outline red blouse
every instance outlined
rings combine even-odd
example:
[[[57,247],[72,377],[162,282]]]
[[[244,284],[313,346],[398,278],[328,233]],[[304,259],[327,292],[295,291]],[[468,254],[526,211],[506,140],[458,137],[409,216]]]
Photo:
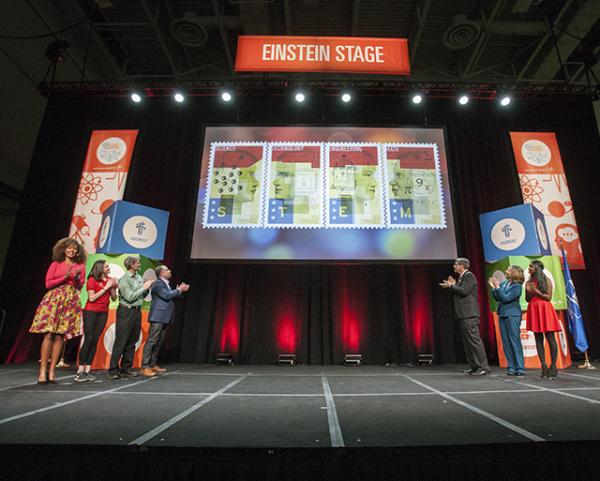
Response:
[[[51,289],[64,284],[70,284],[79,290],[82,288],[85,275],[85,264],[72,264],[65,261],[61,262],[55,261],[51,263],[46,275],[45,284],[47,289]],[[69,269],[71,266],[71,271],[80,270],[79,275],[75,277],[71,276],[65,278]]]
[[[111,290],[109,288],[107,291],[94,301],[90,301],[89,297],[84,308],[85,310],[97,312],[104,312],[108,311],[110,300],[110,294]],[[87,281],[86,287],[89,296],[90,291],[94,291],[96,294],[100,291],[105,288],[108,280],[106,279],[100,281],[96,281],[95,277],[89,277]]]

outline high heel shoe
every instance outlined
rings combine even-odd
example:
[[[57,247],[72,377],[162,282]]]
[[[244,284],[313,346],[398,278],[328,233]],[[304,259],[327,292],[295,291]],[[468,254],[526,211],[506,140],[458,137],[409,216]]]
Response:
[[[552,380],[557,378],[558,371],[556,366],[552,366],[549,368],[548,375],[548,379],[550,379]]]
[[[41,380],[38,379],[37,384],[40,385],[46,385],[48,384],[48,380],[47,375],[46,373],[45,379]]]
[[[541,377],[544,379],[549,379],[549,371],[548,367],[544,366],[542,366],[542,370]]]

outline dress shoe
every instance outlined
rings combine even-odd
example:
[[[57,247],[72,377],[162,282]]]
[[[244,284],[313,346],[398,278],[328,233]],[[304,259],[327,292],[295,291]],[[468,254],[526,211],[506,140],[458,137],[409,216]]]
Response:
[[[139,376],[139,373],[135,371],[130,370],[126,370],[121,372],[121,377],[135,377]]]
[[[470,373],[470,374],[474,376],[479,376],[486,375],[491,371],[480,369],[478,369],[474,371]]]
[[[507,374],[509,376],[515,376],[518,374],[514,371],[508,371]]]
[[[518,377],[524,377],[525,375],[525,373],[521,371],[517,371],[515,375]]]
[[[162,373],[167,372],[167,369],[161,367],[157,365],[157,366],[152,367],[151,369],[157,373]]]
[[[153,369],[149,368],[142,368],[140,371],[141,375],[145,377],[154,377],[157,375],[155,371]]]
[[[467,374],[471,374],[477,370],[478,369],[472,368],[468,368],[470,369],[463,370],[462,373]]]

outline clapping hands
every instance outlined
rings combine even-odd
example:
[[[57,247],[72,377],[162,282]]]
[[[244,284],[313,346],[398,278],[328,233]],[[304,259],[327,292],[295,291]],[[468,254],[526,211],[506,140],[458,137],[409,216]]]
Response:
[[[177,289],[179,289],[181,293],[187,292],[189,290],[190,286],[187,284],[183,282],[177,286]]]
[[[488,285],[493,289],[494,289],[498,288],[500,284],[498,280],[494,277],[490,277],[489,279],[488,277]]]
[[[443,288],[449,288],[452,286],[456,284],[456,281],[452,276],[448,276],[448,278],[440,283],[438,284]]]

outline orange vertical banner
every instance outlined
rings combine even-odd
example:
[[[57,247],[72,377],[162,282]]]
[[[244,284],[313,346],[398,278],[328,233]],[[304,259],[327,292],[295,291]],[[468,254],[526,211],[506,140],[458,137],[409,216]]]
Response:
[[[75,238],[84,245],[88,253],[95,253],[98,235],[103,212],[115,201],[122,200],[133,151],[139,130],[103,130],[92,132],[78,191],[76,203],[73,213],[69,236]]]
[[[585,265],[581,243],[567,181],[555,133],[551,132],[510,132],[523,200],[526,203],[531,203],[544,214],[548,233],[551,239],[552,255],[561,256],[560,242],[567,253],[570,269],[585,269]]]

